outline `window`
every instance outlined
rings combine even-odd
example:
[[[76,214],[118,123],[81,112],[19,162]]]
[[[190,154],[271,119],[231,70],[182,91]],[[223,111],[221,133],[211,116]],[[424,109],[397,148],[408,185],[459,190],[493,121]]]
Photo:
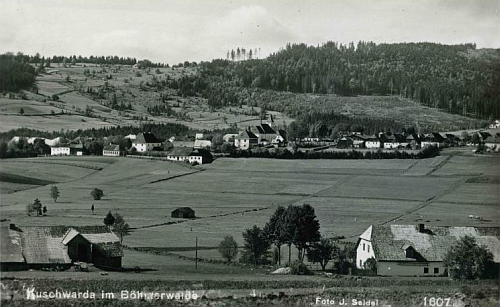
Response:
[[[362,260],[359,261],[359,266],[362,267]]]
[[[363,243],[363,251],[365,251],[365,243]]]
[[[434,274],[439,274],[439,268],[434,268]]]
[[[370,252],[370,245],[368,245],[367,248],[367,252]]]
[[[428,274],[429,272],[429,268],[428,267],[424,267],[424,274]]]

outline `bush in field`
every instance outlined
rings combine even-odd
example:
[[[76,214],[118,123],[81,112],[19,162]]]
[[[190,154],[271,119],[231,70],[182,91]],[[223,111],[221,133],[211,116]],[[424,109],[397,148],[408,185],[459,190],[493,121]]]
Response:
[[[39,199],[38,198],[34,200],[33,204],[28,204],[26,208],[27,214],[29,216],[31,216],[31,213],[36,212],[37,216],[42,215],[42,205]]]
[[[53,202],[57,202],[57,198],[59,197],[60,193],[57,187],[58,186],[52,186],[50,192],[50,194],[51,198],[55,201]]]
[[[327,238],[321,238],[321,240],[313,245],[307,252],[307,257],[309,262],[315,263],[319,263],[321,266],[323,271],[325,270],[326,266],[333,257],[334,246],[331,241]]]
[[[478,279],[487,277],[489,269],[493,261],[493,254],[484,246],[478,245],[475,238],[470,236],[465,236],[458,241],[446,254],[444,260],[444,264],[447,268],[451,277],[455,279]]]
[[[104,221],[103,221],[105,225],[109,227],[113,225],[114,224],[116,219],[115,218],[112,214],[110,210],[104,219]]]
[[[96,188],[92,190],[90,194],[93,196],[94,200],[99,200],[104,196],[103,191],[97,188]]]
[[[307,267],[304,263],[299,260],[297,260],[290,264],[290,269],[291,269],[290,273],[293,275],[312,275],[312,273]]]
[[[224,258],[229,262],[230,262],[235,258],[238,253],[237,247],[238,248],[237,244],[233,237],[228,235],[224,237],[224,238],[220,243],[218,247],[218,250],[222,256]]]
[[[363,265],[364,269],[367,271],[371,274],[375,275],[377,271],[377,264],[376,259],[372,257],[372,258],[367,259],[367,260]]]
[[[254,224],[253,228],[245,230],[243,234],[244,242],[244,251],[242,255],[242,262],[257,264],[265,264],[269,262],[267,258],[269,249],[271,244],[266,238],[262,230]]]

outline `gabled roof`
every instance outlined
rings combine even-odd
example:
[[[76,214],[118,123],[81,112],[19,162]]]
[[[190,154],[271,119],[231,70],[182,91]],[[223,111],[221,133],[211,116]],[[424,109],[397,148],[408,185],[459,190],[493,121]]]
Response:
[[[119,243],[119,238],[106,226],[86,226],[80,227],[58,226],[21,226],[14,229],[2,229],[1,262],[23,262],[23,261],[30,264],[71,263],[67,250],[66,245],[77,236],[81,236],[94,245],[113,245],[114,254],[118,256],[122,256],[121,247]],[[25,260],[21,261],[21,257]]]
[[[268,134],[274,134],[277,132],[268,124],[264,123],[260,125],[260,126],[263,131],[263,133]]]
[[[211,147],[212,146],[212,142],[210,140],[206,140],[196,139],[194,142],[194,147],[197,148]]]
[[[189,156],[198,156],[210,158],[213,158],[210,152],[210,151],[201,148],[199,149],[193,149]]]
[[[366,140],[369,141],[373,141],[371,142],[375,141],[379,141],[379,138],[377,136],[373,135],[368,135],[370,136],[366,136]]]
[[[167,154],[170,156],[182,157],[186,157],[190,155],[192,153],[193,149],[194,148],[188,147],[175,147]]]
[[[160,141],[150,132],[144,132],[146,133],[141,133],[137,135],[135,140],[133,140],[134,145],[135,144],[152,143],[160,143]]]
[[[425,261],[443,261],[446,252],[462,237],[466,235],[473,236],[479,245],[484,245],[493,253],[495,262],[500,262],[500,228],[462,227],[426,226],[424,233],[419,231],[417,225],[385,225],[381,226],[371,226],[361,235],[367,237],[371,227],[371,235],[369,239],[372,243],[376,259],[379,261],[399,261],[414,260],[405,258],[404,250],[404,246],[412,246],[422,257]]]
[[[241,132],[234,138],[237,139],[258,139],[258,137],[253,133],[250,131],[246,130]]]
[[[483,141],[486,143],[494,143],[499,144],[500,142],[500,137],[498,132],[497,134],[493,136],[489,136]]]
[[[26,262],[22,253],[22,246],[21,237],[19,232],[11,230],[7,227],[2,227],[0,231],[1,237],[0,244],[1,258],[1,262],[12,262],[19,263]]]

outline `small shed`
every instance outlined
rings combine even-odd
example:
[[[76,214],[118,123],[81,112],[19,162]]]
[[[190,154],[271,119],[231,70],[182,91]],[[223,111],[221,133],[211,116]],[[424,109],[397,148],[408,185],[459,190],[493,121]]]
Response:
[[[181,207],[179,208],[178,208],[173,211],[172,210],[171,217],[174,218],[195,218],[195,211],[188,207]]]

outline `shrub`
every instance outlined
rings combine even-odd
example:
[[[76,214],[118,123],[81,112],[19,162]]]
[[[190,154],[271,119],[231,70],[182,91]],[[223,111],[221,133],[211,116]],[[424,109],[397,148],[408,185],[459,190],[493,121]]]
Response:
[[[478,245],[475,238],[470,236],[466,236],[461,239],[453,246],[450,249],[446,254],[444,260],[444,264],[447,268],[451,277],[454,279],[475,279],[486,278],[488,275],[488,270],[493,260],[493,254],[484,246]]]
[[[293,275],[312,275],[312,273],[306,265],[302,262],[298,260],[297,260],[291,263],[290,266],[292,276]]]

